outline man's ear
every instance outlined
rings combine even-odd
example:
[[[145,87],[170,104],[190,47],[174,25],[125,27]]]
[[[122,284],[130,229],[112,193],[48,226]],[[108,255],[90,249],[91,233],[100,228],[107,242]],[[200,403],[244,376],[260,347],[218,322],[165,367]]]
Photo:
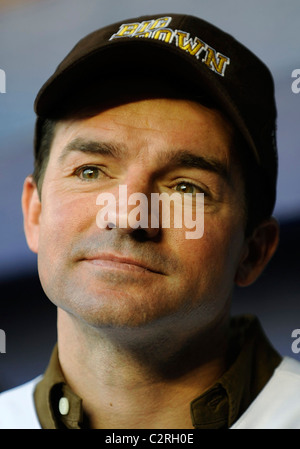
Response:
[[[241,287],[251,285],[259,277],[274,254],[279,242],[279,224],[272,216],[270,219],[266,220],[256,227],[251,236],[247,238],[245,245],[245,249],[237,270],[235,281],[236,284]]]
[[[40,224],[41,204],[38,193],[37,188],[32,176],[28,176],[25,180],[23,188],[22,201],[22,206],[24,222],[24,229],[27,241],[28,246],[34,253],[38,253],[38,245]]]

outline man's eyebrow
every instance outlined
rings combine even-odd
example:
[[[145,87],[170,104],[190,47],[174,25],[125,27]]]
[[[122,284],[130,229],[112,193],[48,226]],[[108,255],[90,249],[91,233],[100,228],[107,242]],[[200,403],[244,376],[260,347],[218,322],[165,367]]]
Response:
[[[90,154],[95,154],[113,157],[114,158],[121,158],[122,154],[124,154],[124,148],[121,148],[120,145],[115,145],[109,142],[100,142],[91,140],[87,140],[82,138],[76,138],[67,144],[63,149],[59,157],[59,162],[62,163],[68,155],[75,151]]]
[[[160,152],[159,157],[160,163],[164,165],[169,165],[173,167],[194,168],[209,171],[217,174],[223,178],[226,182],[230,182],[230,176],[226,165],[219,160],[208,156],[199,156],[187,150],[177,150],[173,152]],[[81,138],[76,138],[67,144],[63,149],[58,161],[62,163],[67,156],[74,151],[90,154],[95,154],[107,156],[117,159],[121,159],[128,148],[124,145],[116,144],[109,142],[100,142],[92,140],[88,140]]]
[[[209,171],[215,173],[221,177],[227,182],[229,183],[231,179],[227,166],[221,161],[215,158],[207,156],[199,156],[194,154],[189,151],[185,150],[181,150],[169,155],[165,155],[168,159],[168,163],[174,167],[193,168]],[[162,158],[165,159],[165,158],[162,154]]]

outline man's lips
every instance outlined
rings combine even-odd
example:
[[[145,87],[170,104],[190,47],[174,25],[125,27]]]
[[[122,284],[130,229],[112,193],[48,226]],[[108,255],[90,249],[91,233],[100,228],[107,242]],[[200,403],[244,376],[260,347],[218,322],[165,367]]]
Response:
[[[99,255],[89,256],[82,259],[82,260],[107,269],[113,269],[130,271],[143,272],[147,271],[152,272],[158,274],[163,274],[162,272],[148,264],[130,257],[121,256],[113,254],[104,253]]]

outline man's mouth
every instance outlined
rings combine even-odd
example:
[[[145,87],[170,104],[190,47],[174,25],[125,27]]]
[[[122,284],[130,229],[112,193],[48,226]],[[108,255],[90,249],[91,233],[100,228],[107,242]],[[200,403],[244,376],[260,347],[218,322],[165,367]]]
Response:
[[[89,256],[84,258],[83,260],[94,265],[101,267],[104,269],[119,270],[144,273],[146,272],[150,272],[163,275],[163,273],[159,270],[149,264],[131,257],[113,254],[111,253],[101,253],[101,254]]]

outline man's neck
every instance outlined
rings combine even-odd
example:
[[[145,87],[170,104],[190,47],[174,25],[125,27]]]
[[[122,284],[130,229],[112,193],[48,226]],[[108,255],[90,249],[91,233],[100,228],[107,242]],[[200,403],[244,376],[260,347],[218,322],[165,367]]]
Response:
[[[191,341],[185,341],[180,337],[176,343],[176,338],[168,333],[152,341],[144,338],[137,339],[138,331],[134,329],[130,340],[124,336],[116,339],[116,333],[111,330],[101,331],[88,326],[59,308],[58,319],[58,347],[60,364],[67,382],[74,392],[83,399],[83,406],[92,428],[178,428],[192,428],[190,413],[190,402],[215,383],[225,370],[226,340],[225,329],[210,334],[209,342],[203,335]]]

